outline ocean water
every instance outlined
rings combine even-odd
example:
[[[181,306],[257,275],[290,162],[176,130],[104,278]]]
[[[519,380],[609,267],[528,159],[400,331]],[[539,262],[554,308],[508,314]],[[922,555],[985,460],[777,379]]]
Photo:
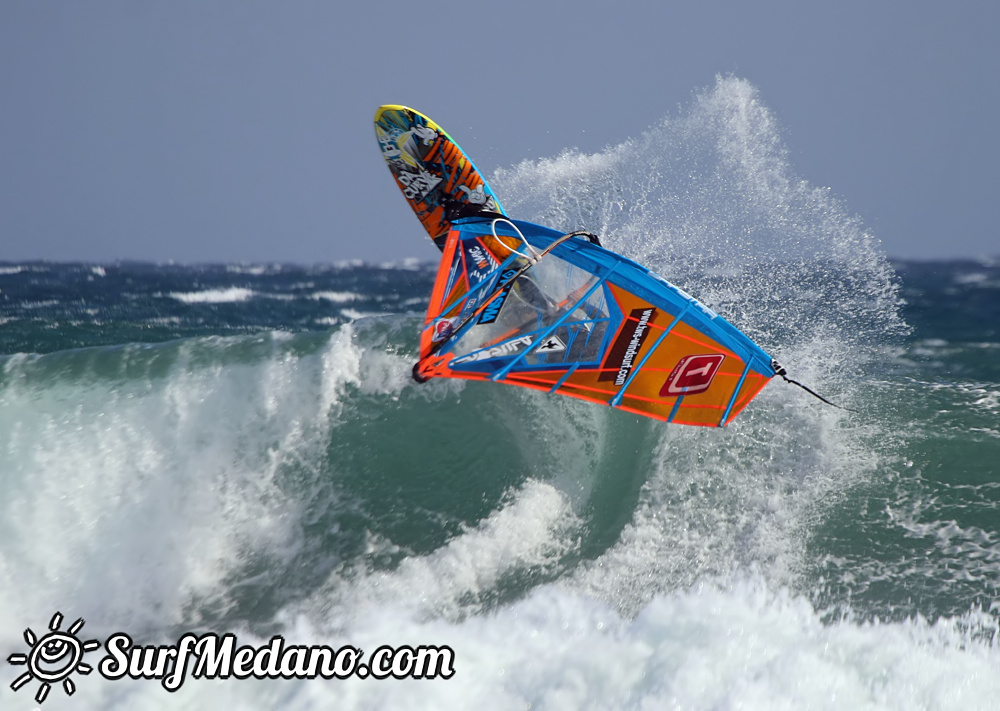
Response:
[[[891,261],[847,204],[796,176],[770,112],[750,83],[729,77],[697,95],[690,105],[636,137],[591,156],[572,151],[500,170],[490,180],[510,213],[559,228],[598,231],[606,245],[646,264],[714,307],[778,358],[795,378],[858,412],[836,410],[781,382],[774,382],[724,431],[670,426],[568,399],[492,384],[410,380],[418,333],[436,265],[423,263],[318,265],[0,264],[0,708],[33,709],[41,678],[10,689],[26,668],[2,661],[29,648],[25,628],[44,635],[55,612],[86,621],[79,638],[101,640],[122,631],[143,645],[173,645],[184,632],[235,633],[243,645],[264,645],[277,633],[291,644],[352,645],[369,653],[382,645],[449,645],[456,655],[451,679],[189,680],[173,694],[155,680],[105,680],[95,670],[104,650],[86,655],[95,672],[74,674],[75,692],[53,685],[44,709],[441,709],[987,709],[1000,707],[1000,259],[946,262]]]

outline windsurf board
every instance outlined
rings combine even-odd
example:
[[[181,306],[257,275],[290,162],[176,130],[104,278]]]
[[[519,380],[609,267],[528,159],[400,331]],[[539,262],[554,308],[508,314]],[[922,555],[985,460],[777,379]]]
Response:
[[[506,215],[494,193],[474,164],[442,128],[419,112],[401,105],[382,105],[375,114],[375,131],[384,158],[405,198],[435,244],[442,250],[453,219],[484,213]]]

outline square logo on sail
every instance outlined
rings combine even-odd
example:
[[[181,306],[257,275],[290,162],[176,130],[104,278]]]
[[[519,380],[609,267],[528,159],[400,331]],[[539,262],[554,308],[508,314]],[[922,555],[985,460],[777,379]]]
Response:
[[[681,359],[675,367],[659,393],[660,397],[698,394],[707,391],[726,356],[720,354],[688,356]]]

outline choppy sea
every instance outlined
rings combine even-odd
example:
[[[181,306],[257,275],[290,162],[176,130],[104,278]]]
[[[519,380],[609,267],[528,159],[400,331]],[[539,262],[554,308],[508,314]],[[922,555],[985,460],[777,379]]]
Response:
[[[164,709],[990,709],[1000,705],[1000,259],[924,262],[889,259],[866,227],[834,194],[795,177],[771,114],[747,82],[722,78],[683,110],[632,139],[591,156],[572,151],[498,171],[490,180],[510,214],[559,228],[594,230],[608,246],[649,266],[720,312],[780,360],[794,377],[856,412],[836,410],[781,382],[773,382],[726,430],[670,426],[585,403],[502,385],[409,379],[435,264],[221,265],[0,263],[0,708],[33,710],[42,675],[10,688],[29,665],[6,662],[48,631],[54,613],[86,621],[78,637],[100,641],[122,631],[142,645],[172,645],[185,632],[235,633],[243,645],[264,645],[277,634],[292,645],[448,645],[456,655],[451,679],[189,680],[173,694],[155,680],[104,680],[96,669],[104,650],[85,655],[93,671],[72,673],[73,692],[54,682],[42,709]]]

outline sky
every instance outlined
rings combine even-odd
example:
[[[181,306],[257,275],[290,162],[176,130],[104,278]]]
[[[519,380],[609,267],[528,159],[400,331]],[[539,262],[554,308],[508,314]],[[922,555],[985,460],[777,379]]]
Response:
[[[723,74],[749,80],[777,119],[794,174],[817,186],[829,187],[879,240],[888,256],[919,259],[1000,256],[1000,132],[996,127],[1000,104],[1000,3],[990,0],[952,2],[843,0],[833,2],[609,0],[469,2],[334,2],[330,0],[172,0],[168,2],[3,0],[0,4],[0,260],[330,263],[345,260],[433,259],[437,254],[393,184],[375,141],[371,118],[379,104],[411,105],[442,125],[486,174],[531,159],[555,156],[570,147],[591,154],[635,136],[682,108]]]

